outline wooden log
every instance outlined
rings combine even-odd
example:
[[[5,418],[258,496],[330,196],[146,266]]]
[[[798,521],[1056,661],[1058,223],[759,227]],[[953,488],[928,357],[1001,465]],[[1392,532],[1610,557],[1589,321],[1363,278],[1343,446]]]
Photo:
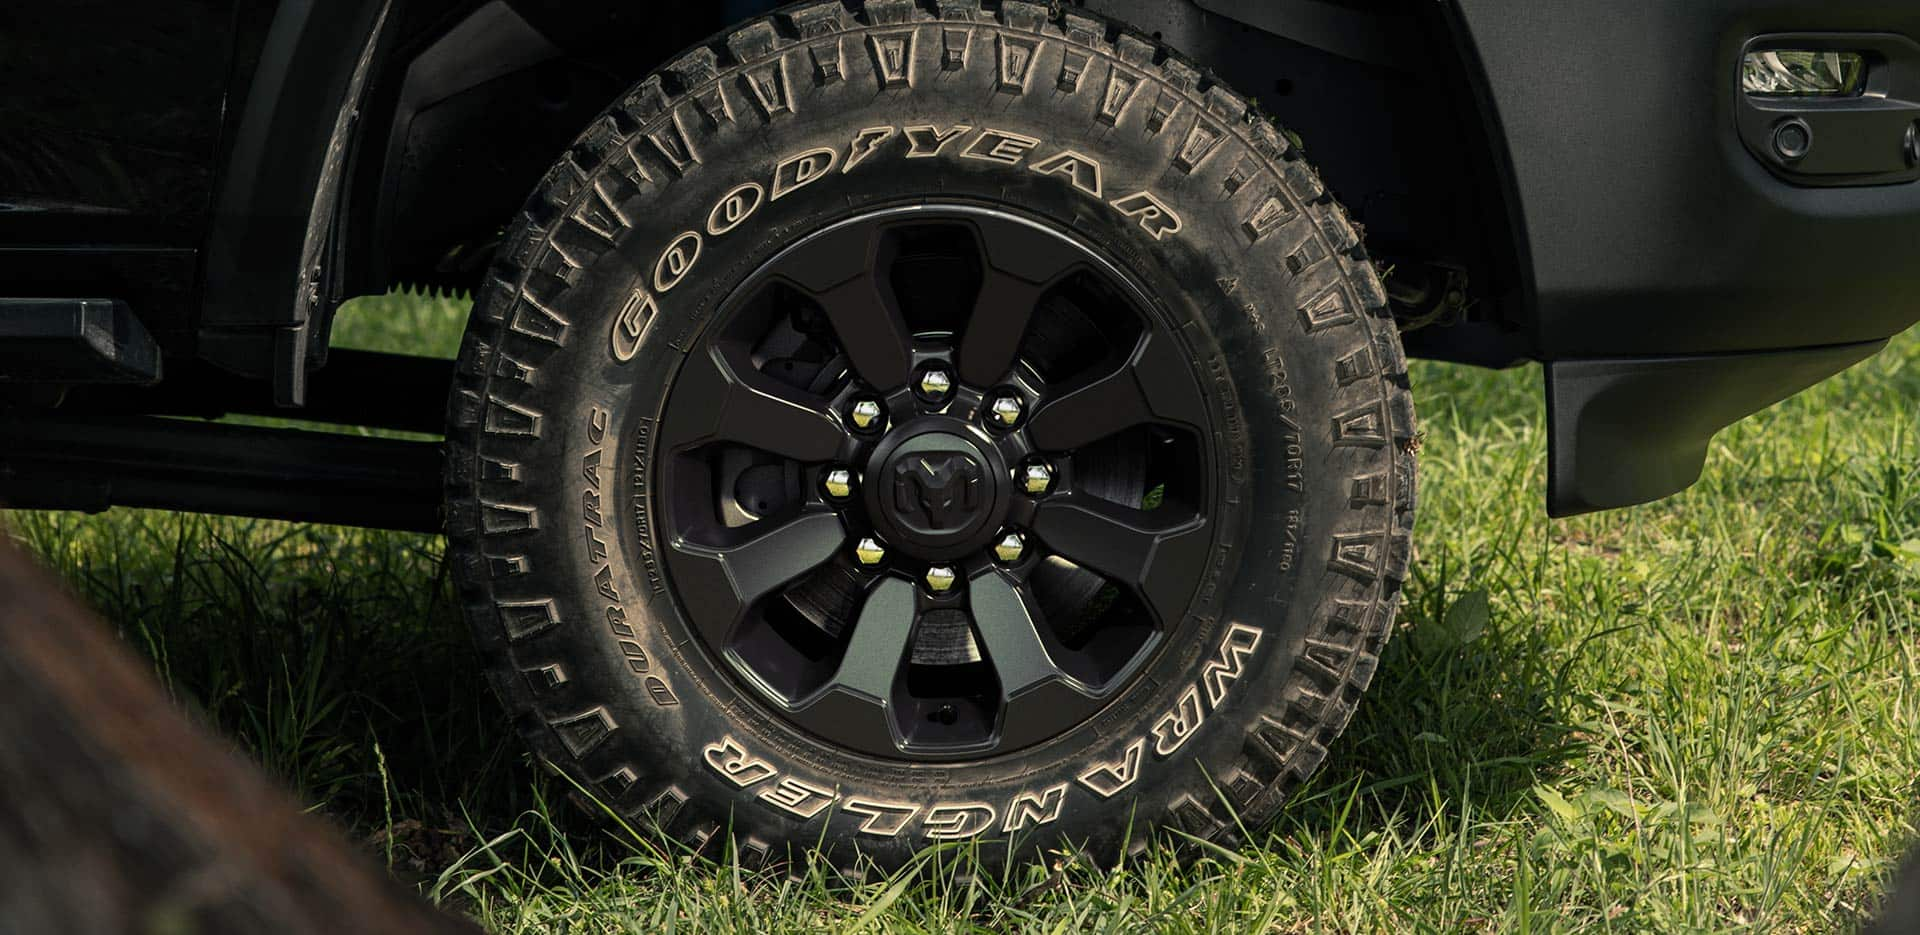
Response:
[[[272,933],[477,932],[470,922],[439,912],[376,871],[365,857],[230,748],[184,716],[143,665],[101,624],[63,593],[0,536],[0,932]]]

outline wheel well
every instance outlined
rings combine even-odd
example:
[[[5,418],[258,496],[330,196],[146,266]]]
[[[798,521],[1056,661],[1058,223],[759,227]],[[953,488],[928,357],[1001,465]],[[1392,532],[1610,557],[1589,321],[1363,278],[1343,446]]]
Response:
[[[1478,69],[1469,43],[1443,3],[1336,4],[1319,0],[1081,0],[1076,4],[1127,24],[1187,56],[1241,92],[1298,139],[1333,194],[1364,229],[1370,252],[1383,263],[1398,316],[1416,328],[1405,335],[1411,354],[1501,365],[1524,358],[1525,265],[1507,178],[1504,140],[1477,98]],[[367,111],[380,131],[359,140],[335,299],[400,287],[463,292],[476,284],[525,195],[595,113],[678,51],[738,20],[773,8],[771,0],[636,7],[613,0],[494,0],[444,20],[392,56]]]

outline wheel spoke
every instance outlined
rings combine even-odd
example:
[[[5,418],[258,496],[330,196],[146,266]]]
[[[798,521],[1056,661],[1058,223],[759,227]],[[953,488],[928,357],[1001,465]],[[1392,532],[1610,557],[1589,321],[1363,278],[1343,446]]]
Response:
[[[854,694],[877,705],[884,704],[889,697],[910,642],[916,615],[916,595],[912,584],[899,578],[889,578],[880,582],[868,596],[853,626],[848,645],[834,674],[819,693],[836,691]]]
[[[1205,519],[1190,514],[1170,523],[1157,518],[1156,514],[1131,508],[1082,494],[1071,494],[1043,502],[1036,511],[1034,529],[1050,550],[1131,590],[1144,603],[1164,630],[1176,625],[1205,566],[1208,543]]]
[[[717,547],[677,541],[673,544],[678,589],[692,619],[698,621],[712,645],[724,648],[750,605],[829,560],[847,541],[840,518],[833,513],[815,512],[804,514],[739,544]]]
[[[1104,697],[1071,676],[1056,662],[1055,649],[1042,632],[1032,596],[997,571],[988,570],[972,580],[969,595],[974,625],[1000,683],[997,745],[1001,748],[1018,748],[1058,734],[1085,719],[1101,704]]]
[[[783,254],[775,262],[775,274],[814,297],[822,306],[855,371],[868,384],[885,393],[904,385],[910,374],[912,338],[884,272],[891,265],[881,228],[856,225],[827,230],[802,245]]]
[[[893,688],[909,647],[916,616],[915,586],[901,579],[891,578],[881,581],[868,596],[853,626],[846,650],[833,676],[818,690],[794,707],[793,717],[802,724],[824,734],[847,739],[857,748],[880,751],[899,748],[890,707]]]
[[[1081,254],[1068,242],[1024,223],[1005,219],[983,218],[975,222],[983,264],[983,280],[959,348],[958,365],[962,380],[976,386],[987,386],[1003,381],[1012,370],[1035,307],[1046,290],[1084,263]]]
[[[817,462],[836,458],[846,434],[837,420],[822,410],[819,402],[792,388],[750,373],[744,378],[722,347],[710,347],[690,354],[676,383],[666,420],[668,448],[676,448],[707,441],[730,441],[800,461]]]
[[[1170,338],[1151,332],[1144,335],[1124,364],[1112,372],[1067,390],[1036,410],[1028,424],[1028,436],[1039,449],[1054,451],[1072,450],[1131,427],[1151,423],[1175,423],[1198,427],[1205,425],[1205,407],[1183,351]]]
[[[1047,682],[1071,678],[1054,660],[1052,650],[1041,634],[1034,603],[1024,591],[997,571],[988,569],[971,581],[968,595],[975,628],[1000,681],[1002,703],[1020,696]]]

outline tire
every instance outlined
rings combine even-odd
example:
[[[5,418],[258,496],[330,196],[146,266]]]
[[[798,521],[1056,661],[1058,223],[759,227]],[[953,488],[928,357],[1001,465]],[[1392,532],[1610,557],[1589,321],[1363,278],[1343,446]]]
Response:
[[[760,866],[812,847],[839,868],[898,867],[927,845],[970,840],[991,860],[1073,845],[1102,862],[1145,847],[1157,828],[1225,844],[1270,819],[1347,723],[1391,628],[1411,545],[1414,431],[1404,358],[1380,281],[1347,217],[1285,137],[1193,65],[1114,23],[1014,0],[983,8],[977,0],[796,4],[685,52],[598,119],[547,175],[515,224],[478,297],[450,404],[447,487],[451,565],[493,685],[534,751],[613,813],[708,853]],[[1143,467],[1090,441],[1103,410],[1069,407],[1026,357],[997,390],[963,343],[969,319],[924,333],[960,348],[956,389],[928,391],[912,360],[868,347],[876,329],[823,323],[802,297],[781,313],[752,312],[775,275],[799,281],[838,262],[793,253],[867,224],[886,245],[868,270],[895,304],[970,310],[923,283],[984,281],[1046,250],[1081,251],[1072,283],[1048,287],[1014,352],[1055,365],[1122,349],[1131,403],[1168,422],[1114,434],[1164,453],[1168,508],[1139,493]],[[996,392],[1035,397],[1016,425],[911,436],[933,444],[984,438],[948,465],[986,493],[941,501],[966,523],[1002,500],[1033,525],[1017,564],[966,553],[964,600],[929,592],[941,554],[911,531],[901,547],[879,527],[941,530],[928,492],[872,461],[851,500],[820,492],[833,458],[895,436],[861,436],[850,414],[862,377],[874,387],[888,434],[936,417],[991,422]],[[1016,655],[988,636],[987,588],[1004,579],[1038,594],[1041,564],[1102,575],[1101,540],[1057,519],[1076,503],[1104,516],[1173,508],[1189,532],[1155,532],[1140,575],[1119,574],[1066,613],[1095,631],[1066,637],[1049,611],[1028,614],[1061,651],[1131,668],[1057,706],[1010,695]],[[851,613],[810,617],[841,649],[802,650],[794,555],[830,540],[832,573],[870,609],[884,595],[921,602],[897,668],[845,716],[784,711],[781,682],[853,658]],[[1042,438],[1065,439],[1057,488],[1029,494],[1016,455]],[[748,563],[738,543],[799,515],[827,540],[794,534]],[[748,453],[738,474],[727,433],[751,420],[753,437],[808,459]],[[818,369],[819,398],[773,389],[774,367]],[[1091,485],[1117,471],[1134,484],[1121,512],[1097,506]],[[880,565],[849,558],[858,522],[872,522]],[[918,709],[924,684],[973,700]],[[775,359],[768,328],[811,349]],[[756,469],[778,507],[739,493]],[[743,629],[779,663],[751,669]],[[973,648],[920,654],[937,631]],[[918,348],[930,311],[917,311],[904,346]],[[1076,548],[1061,561],[1041,555],[1057,539]],[[1057,673],[1018,685],[1069,684]]]

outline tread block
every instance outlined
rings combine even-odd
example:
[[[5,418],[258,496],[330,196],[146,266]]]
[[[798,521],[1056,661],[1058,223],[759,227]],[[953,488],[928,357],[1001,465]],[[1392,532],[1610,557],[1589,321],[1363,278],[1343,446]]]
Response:
[[[1128,105],[1138,90],[1142,80],[1139,76],[1116,65],[1110,67],[1099,110],[1095,118],[1110,127],[1118,127]]]
[[[496,615],[510,642],[516,642],[549,630],[559,624],[559,617],[555,602],[551,598],[521,601],[500,601],[496,603]]]
[[[882,90],[910,87],[912,82],[913,48],[915,30],[908,29],[882,33],[869,33],[868,38],[869,50],[875,66],[876,77]]]
[[[1375,402],[1345,411],[1332,418],[1332,443],[1337,446],[1357,446],[1375,448],[1385,447],[1387,440],[1387,426],[1385,413],[1379,403]]]
[[[1001,7],[1001,19],[1008,27],[1037,33],[1042,29],[1048,17],[1048,9],[1046,5],[1019,0],[1004,0]]]
[[[765,119],[771,120],[780,114],[790,114],[794,112],[794,106],[787,83],[784,58],[777,58],[765,65],[747,71],[740,76],[740,83],[757,109]]]
[[[912,0],[867,0],[864,8],[870,24],[878,26],[910,23],[915,8]]]
[[[1200,76],[1199,71],[1188,63],[1176,58],[1168,58],[1161,66],[1162,78],[1173,87],[1181,91],[1192,92],[1196,90]]]
[[[1226,822],[1217,816],[1204,804],[1191,794],[1183,794],[1168,806],[1169,826],[1202,840],[1209,840],[1226,827]]]
[[[563,667],[557,663],[522,670],[522,674],[532,691],[541,694],[551,692],[565,683],[568,679]]]
[[[1097,47],[1105,38],[1107,26],[1104,21],[1070,8],[1063,13],[1062,26],[1068,40],[1071,44],[1087,47]]]
[[[666,111],[671,101],[665,90],[662,76],[651,75],[635,86],[622,101],[619,109],[636,123],[643,124],[651,121]]]
[[[701,161],[693,146],[684,126],[680,111],[676,109],[670,113],[669,118],[654,129],[646,133],[646,137],[658,154],[675,174],[684,176],[692,167]]]
[[[540,525],[538,510],[535,506],[482,501],[480,505],[481,527],[484,533],[490,535],[514,534],[538,529]]]
[[[840,43],[837,37],[824,42],[809,45],[809,54],[814,66],[814,76],[816,84],[823,86],[833,84],[844,77],[841,61]]]
[[[1215,85],[1206,92],[1205,98],[1207,111],[1231,123],[1239,123],[1245,121],[1248,111],[1248,105],[1244,99],[1221,86]]]
[[[527,556],[518,554],[507,554],[503,555],[490,555],[486,557],[489,577],[494,580],[523,576],[531,570],[531,564]]]
[[[509,403],[497,398],[489,397],[488,401],[484,431],[493,436],[519,437],[538,439],[541,433],[542,415],[536,411]]]
[[[1302,306],[1300,312],[1305,330],[1309,333],[1321,332],[1327,329],[1356,322],[1358,318],[1349,306],[1342,286],[1336,281]]]
[[[779,35],[772,22],[764,19],[748,23],[734,30],[726,39],[726,46],[737,63],[748,64],[774,53],[779,45]]]
[[[1364,346],[1336,359],[1334,366],[1334,376],[1337,383],[1344,388],[1360,380],[1379,375],[1371,347]]]
[[[621,766],[598,779],[595,784],[607,800],[617,800],[634,786],[638,778],[637,774],[631,767]]]
[[[1196,115],[1192,126],[1173,159],[1173,166],[1190,175],[1217,150],[1226,137],[1226,132],[1223,128],[1200,116]]]
[[[1064,52],[1061,68],[1056,81],[1057,90],[1068,93],[1077,92],[1087,69],[1093,60],[1091,55],[1078,49],[1068,48]]]
[[[1338,534],[1333,537],[1329,567],[1364,583],[1371,584],[1379,579],[1386,550],[1385,533],[1361,533],[1357,534]]]
[[[946,27],[941,30],[943,51],[941,60],[943,70],[956,71],[964,69],[973,33],[972,28],[958,27]]]
[[[651,798],[638,812],[639,817],[660,829],[667,829],[678,816],[682,809],[689,800],[689,796],[676,785],[669,785]]]
[[[1258,243],[1294,217],[1295,211],[1279,189],[1271,187],[1257,203],[1242,225],[1252,242]]]
[[[1022,95],[1027,91],[1034,63],[1044,45],[1041,41],[1002,33],[996,37],[998,60],[997,73],[999,90]]]
[[[570,322],[555,312],[539,303],[530,292],[523,291],[521,300],[517,303],[511,319],[511,330],[556,346],[564,346]]]
[[[1150,134],[1159,134],[1167,124],[1182,107],[1179,93],[1169,89],[1163,89],[1158,94],[1147,119],[1147,129]]]
[[[616,728],[617,724],[604,706],[599,706],[578,714],[548,720],[547,724],[570,754],[576,758],[583,757],[601,745]]]
[[[1349,504],[1351,508],[1358,509],[1370,506],[1384,506],[1387,501],[1387,478],[1385,473],[1356,477],[1352,480],[1349,496]]]

